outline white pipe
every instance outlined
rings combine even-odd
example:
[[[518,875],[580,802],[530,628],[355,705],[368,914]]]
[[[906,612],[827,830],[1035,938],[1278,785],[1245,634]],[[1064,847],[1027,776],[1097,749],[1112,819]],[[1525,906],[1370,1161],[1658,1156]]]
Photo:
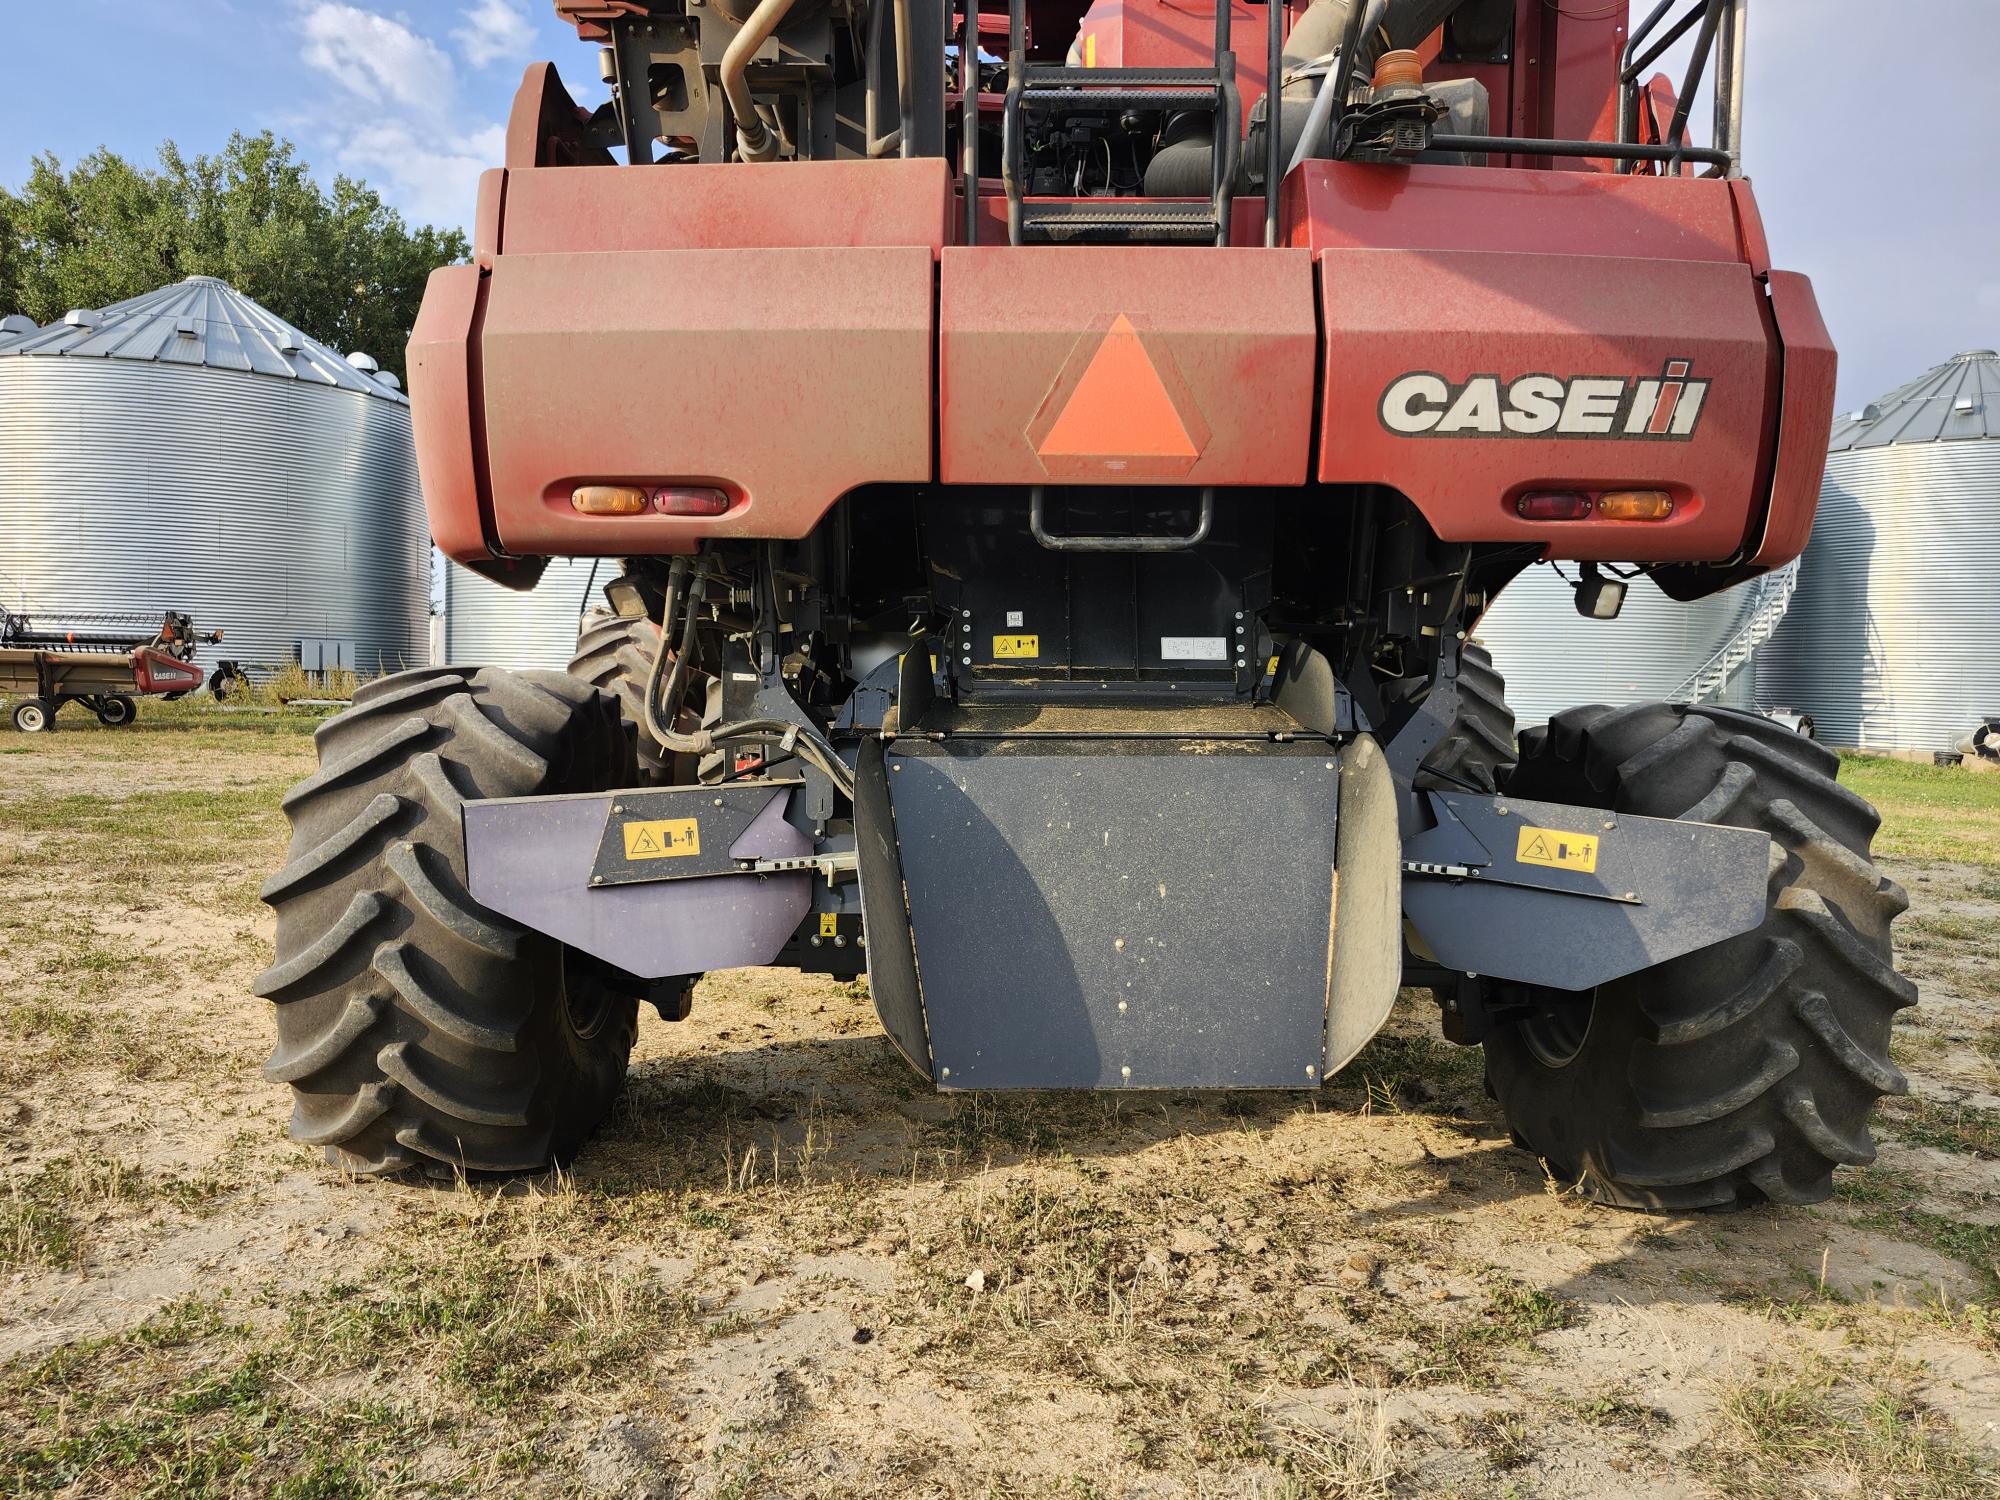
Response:
[[[735,119],[739,157],[745,161],[768,161],[775,158],[778,148],[777,138],[760,117],[745,79],[748,64],[786,17],[795,0],[762,0],[726,49],[719,67],[719,81]]]

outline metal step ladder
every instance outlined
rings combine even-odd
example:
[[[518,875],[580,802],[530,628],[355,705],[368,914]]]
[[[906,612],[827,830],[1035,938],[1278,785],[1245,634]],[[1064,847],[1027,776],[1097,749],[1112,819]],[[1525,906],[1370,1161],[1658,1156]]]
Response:
[[[1716,653],[1666,697],[1669,702],[1696,705],[1718,699],[1738,671],[1750,662],[1756,651],[1772,637],[1785,615],[1795,592],[1800,562],[1796,561],[1763,576],[1750,585],[1753,594],[1744,623]]]
[[[1025,0],[1009,0],[1008,84],[1003,112],[1003,181],[1007,196],[1009,239],[1012,245],[1047,243],[1143,244],[1148,243],[1227,245],[1240,139],[1241,106],[1236,84],[1236,61],[1230,43],[1231,0],[1216,0],[1214,62],[1207,68],[1091,68],[1027,64],[1025,56]],[[1108,196],[1083,200],[1035,200],[1023,196],[1024,119],[1028,114],[1077,107],[1112,110],[1125,108],[1206,111],[1212,116],[1212,188],[1208,202]]]

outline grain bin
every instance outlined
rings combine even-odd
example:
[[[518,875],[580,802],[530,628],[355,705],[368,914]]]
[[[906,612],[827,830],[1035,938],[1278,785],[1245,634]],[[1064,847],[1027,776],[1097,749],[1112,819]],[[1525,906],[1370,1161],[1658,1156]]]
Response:
[[[1994,523],[2000,507],[2000,354],[1980,349],[1959,355],[1835,423],[1817,519],[1804,560],[1798,604],[1759,659],[1758,697],[1812,714],[1820,737],[1831,744],[1887,751],[1947,751],[1985,715],[2000,712],[2000,532]]]
[[[578,639],[580,618],[585,609],[606,607],[601,586],[620,572],[615,559],[551,559],[535,589],[525,592],[508,589],[460,566],[447,566],[445,580],[445,660],[455,664],[564,669],[570,661]]]
[[[204,632],[221,627],[227,640],[202,655],[267,668],[295,661],[376,671],[428,662],[429,539],[415,471],[407,397],[364,353],[344,358],[215,278],[198,276],[101,310],[78,310],[43,328],[17,315],[0,322],[0,586],[9,604],[45,611],[186,609]]]
[[[1505,589],[1475,631],[1507,682],[1507,699],[1522,726],[1539,724],[1566,708],[1599,702],[1618,706],[1647,701],[1701,701],[1748,707],[1752,697],[1751,657],[1783,615],[1792,596],[1794,571],[1789,568],[1692,603],[1675,602],[1645,578],[1634,579],[1617,620],[1585,620],[1575,609],[1572,589],[1550,566],[1540,565],[1529,568]]]

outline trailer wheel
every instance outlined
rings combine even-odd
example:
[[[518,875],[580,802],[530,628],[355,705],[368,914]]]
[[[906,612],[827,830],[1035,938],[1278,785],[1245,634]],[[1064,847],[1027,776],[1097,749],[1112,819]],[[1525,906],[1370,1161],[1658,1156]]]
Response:
[[[261,892],[277,914],[276,963],[255,982],[255,993],[276,1002],[278,1040],[264,1072],[294,1089],[291,1134],[355,1172],[531,1170],[570,1157],[603,1118],[622,1086],[635,1028],[637,999],[612,973],[546,936],[528,932],[474,903],[467,891],[459,811],[465,799],[608,790],[632,780],[631,747],[612,700],[563,673],[429,668],[378,679],[357,689],[353,705],[315,732],[321,768],[283,799],[293,829],[289,861]]]
[[[1486,1041],[1487,1080],[1519,1141],[1542,1157],[1554,1175],[1602,1202],[1659,1211],[1819,1201],[1829,1196],[1834,1165],[1867,1163],[1876,1155],[1867,1122],[1876,1098],[1908,1087],[1888,1056],[1892,1016],[1916,1000],[1916,986],[1895,973],[1889,924],[1908,905],[1905,893],[1870,862],[1870,843],[1880,817],[1864,799],[1836,783],[1837,755],[1758,716],[1717,708],[1649,704],[1630,708],[1580,707],[1522,735],[1522,761],[1504,784],[1508,795],[1758,829],[1773,836],[1768,916],[1762,927],[1580,995],[1543,991],[1533,1011]]]
[[[107,696],[98,701],[94,708],[95,714],[100,723],[108,727],[119,727],[130,723],[136,716],[136,703],[127,695],[117,694]]]
[[[644,694],[660,639],[660,627],[648,618],[625,618],[605,609],[594,609],[585,614],[574,654],[566,671],[617,699],[624,720],[632,726],[640,780],[655,783],[676,779],[661,747],[644,728]]]
[[[12,721],[16,730],[25,733],[36,733],[49,732],[55,727],[55,707],[47,701],[38,697],[30,697],[17,703],[12,712]]]
[[[1460,649],[1459,707],[1451,728],[1419,765],[1415,784],[1442,790],[1493,792],[1500,778],[1516,761],[1515,716],[1504,699],[1505,684],[1486,647],[1468,640]]]

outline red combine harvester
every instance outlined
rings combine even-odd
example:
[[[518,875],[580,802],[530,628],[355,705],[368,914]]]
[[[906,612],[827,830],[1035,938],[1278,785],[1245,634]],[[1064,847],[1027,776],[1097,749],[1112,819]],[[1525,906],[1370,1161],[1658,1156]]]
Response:
[[[1691,600],[1790,561],[1811,530],[1834,394],[1834,354],[1806,280],[1774,268],[1738,150],[1746,0],[1564,6],[1540,0],[1318,0],[1306,5],[1014,0],[1009,11],[902,0],[558,0],[599,55],[609,101],[581,108],[546,65],[530,68],[478,205],[474,263],[435,271],[409,348],[415,426],[434,537],[460,566],[529,589],[551,555],[619,559],[570,675],[451,666],[381,680],[320,731],[321,770],[291,794],[292,858],[264,892],[277,911],[275,1078],[296,1090],[293,1133],[356,1171],[531,1169],[574,1152],[621,1087],[639,1003],[680,1018],[699,973],[762,963],[868,978],[882,1026],[912,1067],[940,1088],[1313,1088],[1357,1055],[1406,985],[1432,991],[1454,1041],[1485,1046],[1489,1084],[1519,1141],[1599,1200],[1660,1210],[1825,1197],[1835,1164],[1868,1161],[1873,1100],[1904,1087],[1887,1049],[1892,1016],[1915,992],[1893,969],[1889,925],[1905,898],[1869,861],[1877,814],[1835,782],[1835,756],[1761,718],[1698,706],[1580,707],[1518,737],[1475,629],[1494,595],[1531,564],[1572,569],[1581,631],[1616,613],[1634,572]],[[1690,139],[1696,91],[1713,100],[1710,143]],[[1648,73],[1677,42],[1692,57],[1678,81]]]

